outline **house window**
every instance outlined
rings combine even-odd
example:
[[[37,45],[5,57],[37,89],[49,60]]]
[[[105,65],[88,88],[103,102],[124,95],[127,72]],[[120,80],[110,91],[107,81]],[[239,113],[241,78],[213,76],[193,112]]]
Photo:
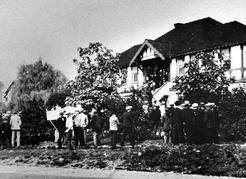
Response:
[[[132,67],[132,83],[138,83],[138,68],[136,67]]]
[[[178,69],[177,74],[179,76],[184,75],[184,58],[181,58],[177,59],[177,71]]]
[[[121,77],[122,75],[121,81],[122,79],[121,83],[124,84],[127,82],[127,68],[123,69],[121,71]]]
[[[230,60],[230,52],[229,48],[225,49],[222,49],[221,51],[223,58],[223,60]]]

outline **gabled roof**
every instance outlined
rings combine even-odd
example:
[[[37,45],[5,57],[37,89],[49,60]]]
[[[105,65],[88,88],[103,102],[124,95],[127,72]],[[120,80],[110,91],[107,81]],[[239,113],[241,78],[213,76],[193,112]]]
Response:
[[[165,58],[159,50],[161,49],[158,50],[159,45],[162,45],[157,42],[155,42],[151,40],[146,39],[142,45],[138,48],[137,52],[136,52],[131,60],[129,65],[130,65],[135,61],[137,57],[142,51],[145,46],[146,46],[152,49],[160,58],[164,60]]]
[[[187,54],[194,53],[199,51],[212,49],[215,48],[225,47],[230,45],[242,43],[246,42],[246,26],[236,21],[231,22],[223,24],[209,17],[183,24],[179,23],[175,24],[175,28],[163,35],[154,40],[148,40],[148,42],[164,56],[169,58]],[[122,63],[126,66],[133,58],[138,50],[141,46],[142,45],[137,45],[127,50],[121,54],[120,61],[119,65]]]
[[[165,51],[161,52],[164,54],[168,54],[170,56],[176,56],[184,54],[189,52],[212,48],[213,47],[219,45],[222,39],[221,35],[223,34],[222,24],[219,22],[210,18],[207,18],[203,19],[184,24],[181,24],[172,30],[160,37],[154,40],[160,43],[165,43],[169,45],[169,51]]]
[[[121,53],[119,63],[118,61],[118,65],[122,68],[126,68],[125,67],[129,66],[129,64],[131,60],[141,45],[141,44],[137,45],[136,45]]]

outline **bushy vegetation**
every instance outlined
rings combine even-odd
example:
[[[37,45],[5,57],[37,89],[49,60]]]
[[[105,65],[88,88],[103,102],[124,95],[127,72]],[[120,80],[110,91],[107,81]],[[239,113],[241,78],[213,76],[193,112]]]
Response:
[[[40,140],[44,140],[51,139],[52,135],[52,125],[46,119],[46,107],[50,108],[58,104],[64,104],[65,97],[61,98],[68,93],[65,91],[66,77],[59,71],[55,70],[52,66],[47,63],[43,63],[42,59],[40,59],[32,64],[22,65],[19,68],[18,74],[11,91],[11,99],[8,105],[8,109],[13,112],[20,111],[22,112],[22,142],[27,144],[30,143],[36,143]],[[47,106],[45,105],[48,100]]]
[[[246,93],[244,89],[242,88],[236,88],[223,99],[219,106],[219,110],[221,115],[220,118],[220,133],[222,140],[227,141],[246,141]]]
[[[186,74],[176,78],[174,82],[176,83],[173,88],[181,96],[183,100],[187,100],[192,103],[209,102],[214,102],[218,106],[220,123],[219,133],[220,135],[220,139],[225,142],[228,141],[246,141],[246,112],[245,108],[246,104],[246,91],[242,88],[237,88],[232,91],[229,91],[229,84],[236,80],[226,78],[225,74],[230,68],[230,60],[223,60],[223,56],[221,54],[211,53],[206,53],[202,52],[197,54],[194,59],[185,64]],[[214,57],[217,55],[217,58]]]

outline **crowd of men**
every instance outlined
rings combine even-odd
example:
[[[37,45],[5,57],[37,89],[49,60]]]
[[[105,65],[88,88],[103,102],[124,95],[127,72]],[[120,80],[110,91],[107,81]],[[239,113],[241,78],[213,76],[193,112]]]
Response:
[[[20,113],[16,111],[15,110],[12,114],[11,111],[8,111],[4,114],[0,113],[0,146],[1,148],[18,147],[20,146],[20,142],[21,126],[22,122],[21,120]]]
[[[165,134],[165,142],[167,143],[171,142],[174,144],[184,143],[191,144],[215,143],[219,142],[218,141],[218,131],[219,123],[217,107],[214,103],[199,103],[201,104],[194,103],[191,105],[187,100],[182,104],[176,101],[175,106],[170,104],[170,107],[166,109],[165,114],[163,117],[163,127]]]
[[[133,149],[135,144],[134,124],[131,111],[133,106],[126,106],[125,111],[121,116],[116,116],[116,114],[94,108],[89,112],[82,108],[74,112],[64,111],[60,111],[60,117],[53,123],[58,133],[57,142],[59,150],[64,146],[70,149],[87,146],[88,131],[92,131],[93,135],[93,143],[95,147],[101,144],[101,138],[105,129],[111,133],[111,148],[115,150],[119,133],[119,129],[121,129],[120,144],[124,146],[127,136]],[[179,144],[180,143],[194,144],[213,143],[218,143],[218,130],[219,124],[217,106],[213,103],[201,104],[193,103],[192,105],[186,100],[182,105],[177,101],[174,106],[171,103],[170,107],[166,108],[164,115],[162,116],[158,105],[154,105],[148,113],[149,118],[152,122],[152,128],[155,134],[159,129],[159,133],[164,132],[164,141],[167,143]],[[3,147],[20,146],[21,117],[19,113],[15,112],[12,115],[9,110],[4,116],[0,115],[0,145]]]
[[[132,148],[134,148],[133,123],[130,112],[132,108],[131,106],[127,106],[125,112],[121,115],[122,120],[120,123],[117,116],[113,113],[106,115],[106,110],[97,110],[94,107],[90,113],[83,108],[76,110],[74,113],[63,111],[60,112],[60,116],[54,123],[56,128],[58,132],[58,137],[57,141],[59,150],[63,145],[72,150],[79,147],[83,147],[87,146],[88,131],[93,131],[93,143],[95,148],[101,144],[101,138],[103,135],[103,130],[105,129],[109,131],[111,135],[111,148],[114,149],[116,148],[119,126],[120,126],[122,130],[122,134],[120,143],[123,147],[127,136],[129,137],[131,144]],[[106,116],[110,116],[109,118]]]

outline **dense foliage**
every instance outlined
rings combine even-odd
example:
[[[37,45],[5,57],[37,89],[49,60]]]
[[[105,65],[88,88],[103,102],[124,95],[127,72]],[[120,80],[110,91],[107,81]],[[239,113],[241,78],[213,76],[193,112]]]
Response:
[[[11,100],[9,105],[11,109],[16,110],[24,110],[26,107],[26,101],[32,100],[34,99],[38,100],[41,99],[46,102],[51,94],[55,92],[63,91],[65,89],[65,85],[67,80],[65,76],[59,71],[55,70],[52,66],[46,63],[44,63],[40,58],[39,60],[33,63],[34,64],[21,65],[19,68],[18,75],[17,73],[17,78],[11,92]]]
[[[177,77],[174,81],[175,84],[173,88],[179,95],[183,96],[184,100],[188,100],[193,103],[194,102],[214,102],[217,104],[228,93],[228,89],[229,85],[232,81],[232,80],[226,78],[225,73],[227,71],[230,69],[230,60],[223,60],[223,55],[215,53],[207,53],[201,52],[196,55],[194,59],[192,59],[184,65],[186,72],[184,75]]]
[[[48,99],[46,103],[46,106],[48,110],[49,110],[54,107],[58,105],[59,106],[62,108],[65,107],[65,99],[70,95],[70,91],[66,90],[62,90],[64,91],[56,92],[51,93],[51,94]]]
[[[225,61],[220,54],[202,53],[198,53],[196,57],[184,65],[186,71],[185,75],[175,78],[175,85],[173,88],[182,96],[184,100],[188,100],[192,102],[215,102],[219,108],[220,117],[219,115],[220,123],[219,134],[222,141],[246,141],[246,112],[245,108],[246,104],[246,91],[242,88],[236,88],[229,92],[229,85],[235,80],[231,79],[226,79],[225,72],[229,70],[230,66],[230,61]]]
[[[44,103],[41,99],[37,100],[33,99],[35,100],[29,100],[27,103],[28,107],[21,113],[22,122],[22,126],[21,139],[22,144],[29,144],[38,145],[38,142],[41,141],[53,140],[54,128],[53,130],[52,124],[48,121],[46,119],[46,109]]]
[[[77,104],[77,103],[81,104],[85,106],[92,104],[98,104],[98,106],[108,107],[104,104],[108,104],[112,99],[117,98],[116,89],[120,75],[118,65],[117,67],[118,58],[118,54],[114,55],[112,51],[108,49],[99,43],[90,43],[88,47],[84,48],[78,48],[80,59],[74,59],[74,62],[77,67],[77,74],[76,78],[68,83],[68,87],[71,91],[71,95],[66,99],[66,104],[71,105]]]
[[[13,111],[22,111],[22,118],[23,122],[22,127],[23,132],[22,136],[23,140],[27,143],[33,140],[29,136],[40,134],[38,137],[36,135],[32,138],[41,139],[49,138],[52,130],[52,125],[46,121],[46,116],[45,105],[46,101],[49,101],[48,105],[50,106],[56,103],[61,103],[63,102],[56,102],[63,99],[59,99],[55,102],[53,98],[54,94],[52,93],[64,93],[66,81],[66,77],[59,71],[55,70],[52,66],[46,63],[43,63],[41,59],[32,64],[20,65],[18,73],[17,78],[11,91],[11,99],[8,108]],[[48,98],[53,97],[50,99]],[[63,101],[64,104],[64,98]]]
[[[245,156],[246,152],[245,147],[243,150],[240,146],[234,145],[215,145],[208,144],[199,146],[193,145],[189,145],[169,146],[171,145],[153,146],[141,147],[138,153],[134,153],[126,157],[128,159],[124,165],[129,170],[133,170],[155,172],[175,172],[189,174],[211,175],[218,176],[227,176],[244,177],[246,176],[246,172],[245,168],[246,164],[246,160]]]
[[[221,138],[225,141],[246,141],[246,93],[244,89],[242,88],[236,88],[234,89],[233,89],[232,93],[228,94],[219,105],[219,110],[221,114],[220,119],[220,132]]]

